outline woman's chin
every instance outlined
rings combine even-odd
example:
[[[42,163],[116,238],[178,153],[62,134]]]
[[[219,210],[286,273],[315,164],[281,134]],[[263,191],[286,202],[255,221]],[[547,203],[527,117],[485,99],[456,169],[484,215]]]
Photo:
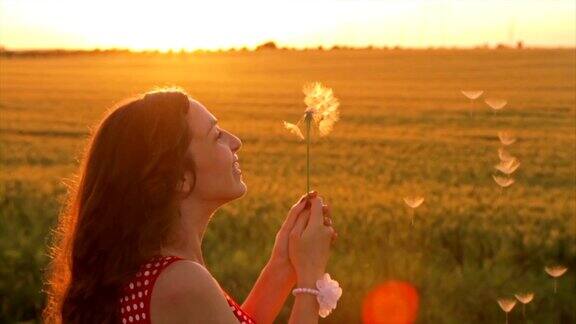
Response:
[[[244,196],[247,191],[247,187],[245,183],[242,180],[241,175],[234,175],[235,185],[232,187],[236,189],[235,190],[234,199],[237,199],[243,196]]]
[[[240,189],[240,194],[238,198],[239,198],[245,195],[247,191],[247,187],[245,183],[241,180],[238,183],[238,185]]]

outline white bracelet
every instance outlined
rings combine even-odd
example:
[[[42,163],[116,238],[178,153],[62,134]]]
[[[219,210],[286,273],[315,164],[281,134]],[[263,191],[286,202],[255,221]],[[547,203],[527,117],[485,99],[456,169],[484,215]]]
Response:
[[[319,294],[319,290],[310,288],[294,288],[292,292],[293,295],[296,296],[296,294],[303,293],[309,293],[314,295],[318,295]]]
[[[325,273],[322,278],[316,281],[316,285],[317,289],[301,287],[293,289],[291,293],[295,296],[301,293],[307,293],[315,295],[320,307],[319,308],[319,315],[323,318],[327,317],[331,312],[332,310],[336,308],[337,302],[342,294],[342,290],[338,282],[330,278],[330,274]]]

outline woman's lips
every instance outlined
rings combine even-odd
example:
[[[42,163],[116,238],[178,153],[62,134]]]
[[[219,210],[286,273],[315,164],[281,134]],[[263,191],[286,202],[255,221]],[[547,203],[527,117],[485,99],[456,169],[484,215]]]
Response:
[[[235,161],[233,164],[234,170],[237,174],[241,174],[241,170],[240,167],[239,162]]]

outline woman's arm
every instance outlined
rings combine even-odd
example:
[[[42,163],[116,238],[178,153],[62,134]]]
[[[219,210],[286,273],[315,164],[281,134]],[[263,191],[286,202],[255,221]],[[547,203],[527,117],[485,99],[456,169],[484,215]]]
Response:
[[[317,324],[318,322],[319,305],[317,299],[315,295],[305,293],[301,293],[296,295],[295,301],[292,310],[288,323],[291,324]],[[316,290],[315,282],[317,281],[310,278],[304,278],[298,281],[298,287],[312,288]]]
[[[291,265],[276,264],[271,260],[262,270],[254,286],[246,299],[242,305],[242,309],[253,317],[258,324],[264,324],[273,323],[278,314],[282,308],[293,287],[296,282],[296,278],[291,271],[287,271]]]

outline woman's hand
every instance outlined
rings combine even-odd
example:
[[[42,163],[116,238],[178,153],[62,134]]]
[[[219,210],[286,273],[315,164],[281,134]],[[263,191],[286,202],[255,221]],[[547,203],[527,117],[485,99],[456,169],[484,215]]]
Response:
[[[323,203],[321,197],[317,196],[310,199],[311,208],[307,214],[302,213],[300,217],[297,219],[289,236],[289,257],[296,273],[298,285],[304,287],[314,287],[316,280],[320,278],[324,273],[329,257],[331,246],[335,238],[336,234],[330,218],[330,210]]]
[[[297,203],[292,206],[285,220],[277,234],[269,263],[274,268],[285,273],[287,277],[292,283],[296,283],[296,274],[295,269],[291,263],[288,252],[288,248],[289,236],[298,218],[303,217],[305,213],[310,213],[310,207],[306,208],[306,199],[307,195],[303,195]]]

